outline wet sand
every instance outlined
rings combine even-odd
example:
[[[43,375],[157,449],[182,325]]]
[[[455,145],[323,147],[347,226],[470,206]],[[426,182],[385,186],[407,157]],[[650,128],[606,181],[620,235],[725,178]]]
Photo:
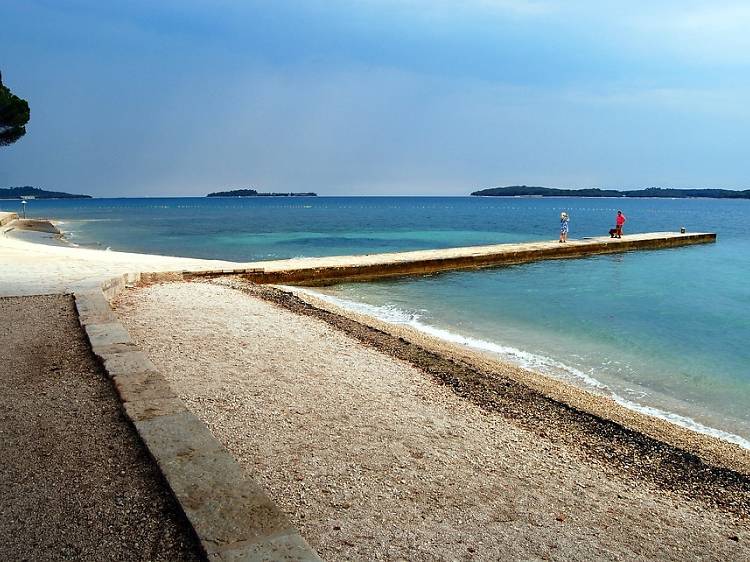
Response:
[[[325,560],[492,560],[507,559],[602,560],[750,560],[750,497],[743,454],[718,443],[713,450],[701,436],[694,446],[703,457],[648,436],[670,431],[659,424],[643,434],[540,393],[533,380],[523,386],[510,372],[502,373],[453,353],[441,354],[386,331],[343,321],[270,288],[241,290],[214,283],[179,283],[150,286],[124,293],[117,303],[117,314],[190,409],[202,418],[252,477],[258,480]]]

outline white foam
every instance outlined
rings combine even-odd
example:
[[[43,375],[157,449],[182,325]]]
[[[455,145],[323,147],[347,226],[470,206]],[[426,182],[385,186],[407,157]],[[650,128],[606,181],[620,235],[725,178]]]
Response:
[[[407,325],[429,335],[448,342],[499,355],[515,364],[542,372],[557,378],[574,379],[589,388],[607,392],[608,386],[580,370],[557,361],[551,358],[493,342],[459,334],[421,322],[419,314],[408,312],[391,305],[378,306],[348,300],[298,287],[294,287],[296,291],[307,293],[338,306],[359,313],[374,317],[391,324]]]
[[[689,417],[640,404],[616,394],[605,384],[580,370],[548,357],[524,351],[517,348],[454,333],[422,322],[419,314],[409,312],[391,305],[380,306],[348,300],[300,287],[289,288],[295,292],[305,293],[345,309],[370,316],[391,324],[406,325],[424,333],[447,342],[466,346],[475,349],[500,355],[513,363],[555,378],[577,382],[590,390],[607,395],[624,407],[646,415],[668,421],[676,425],[750,449],[750,441],[738,435],[704,425]]]
[[[746,449],[750,449],[750,442],[740,436],[718,429],[706,426],[691,418],[674,413],[661,410],[657,408],[649,406],[645,406],[621,397],[616,394],[612,394],[612,398],[619,404],[629,409],[654,417],[666,420],[674,424],[691,430],[700,433],[712,436],[728,442],[736,444]]]

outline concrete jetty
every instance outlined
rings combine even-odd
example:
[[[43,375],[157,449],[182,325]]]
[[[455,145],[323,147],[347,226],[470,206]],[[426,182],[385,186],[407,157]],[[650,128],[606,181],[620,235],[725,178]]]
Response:
[[[686,233],[659,232],[627,235],[622,238],[598,237],[570,240],[566,243],[550,241],[493,245],[351,256],[341,256],[260,262],[253,265],[263,268],[242,274],[244,278],[257,283],[311,285],[324,285],[342,282],[363,281],[387,277],[430,274],[443,271],[482,268],[523,263],[542,260],[580,258],[593,255],[643,250],[652,250],[716,242],[716,233]]]
[[[621,239],[602,237],[574,240],[562,245],[555,241],[546,241],[365,255],[298,258],[246,263],[130,253],[34,243],[6,233],[19,220],[0,228],[0,295],[48,294],[54,292],[71,292],[99,287],[118,274],[132,282],[137,279],[143,282],[153,282],[196,278],[202,276],[241,275],[257,283],[321,285],[399,276],[429,274],[443,271],[491,267],[549,259],[579,258],[599,254],[655,249],[714,242],[717,236],[712,233],[661,233],[629,234]]]
[[[10,223],[18,218],[17,214],[13,212],[0,211],[0,227]]]

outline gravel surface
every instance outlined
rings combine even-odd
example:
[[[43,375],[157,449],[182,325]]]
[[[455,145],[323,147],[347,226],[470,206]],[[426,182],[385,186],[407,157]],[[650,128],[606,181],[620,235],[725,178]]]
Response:
[[[0,298],[0,559],[18,561],[90,560],[159,561],[202,560],[197,541],[138,437],[122,413],[114,389],[93,358],[77,319],[72,296],[57,295],[49,296]]]
[[[372,319],[335,308],[325,310],[311,293],[292,294],[277,288],[234,281],[224,278],[212,282],[237,288],[252,296],[256,296],[296,313],[320,319],[367,345],[416,366],[463,398],[470,400],[486,411],[499,413],[516,424],[544,437],[552,437],[558,442],[563,441],[577,450],[582,461],[657,486],[663,490],[684,495],[687,499],[723,509],[750,520],[750,466],[747,462],[749,450],[622,407],[605,397],[599,397],[548,377],[540,388],[531,387],[527,378],[532,372],[497,361],[493,363],[472,360],[485,357],[480,353],[469,353],[464,360],[457,352],[466,348],[418,338],[420,334],[406,328],[400,335],[390,333],[391,326],[370,326]],[[572,405],[568,390],[584,397],[578,407]],[[616,422],[615,409],[625,418]],[[652,432],[656,424],[660,431]]]
[[[727,510],[713,508],[629,475],[581,461],[580,449],[560,437],[557,423],[544,435],[461,396],[422,369],[372,348],[320,319],[301,315],[230,288],[201,282],[151,286],[123,294],[117,306],[117,314],[177,392],[237,458],[250,476],[258,480],[291,518],[311,545],[327,560],[693,560],[750,561],[750,530],[748,521]]]

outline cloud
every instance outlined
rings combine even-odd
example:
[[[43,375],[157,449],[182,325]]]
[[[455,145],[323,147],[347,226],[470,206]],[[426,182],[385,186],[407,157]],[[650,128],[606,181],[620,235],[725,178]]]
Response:
[[[601,41],[627,52],[634,53],[645,59],[660,59],[683,65],[718,65],[722,66],[747,65],[750,61],[750,4],[743,2],[720,0],[669,0],[662,2],[593,2],[586,0],[581,2],[559,3],[557,7],[559,17],[574,16],[583,33],[597,33]]]
[[[707,3],[666,4],[569,2],[381,0],[286,3],[189,1],[178,15],[170,13],[176,4],[137,3],[113,8],[106,3],[89,12],[81,0],[74,5],[17,3],[0,42],[5,57],[4,76],[32,102],[32,122],[26,139],[0,154],[0,184],[28,184],[105,195],[201,194],[219,188],[249,186],[278,191],[310,189],[324,194],[465,193],[474,188],[507,183],[544,183],[566,186],[636,186],[651,183],[735,186],[746,177],[741,149],[750,142],[749,75],[724,65],[741,65],[744,53],[709,63],[722,49],[693,57],[682,43],[689,34],[733,36],[744,12],[724,12],[703,26]]]

